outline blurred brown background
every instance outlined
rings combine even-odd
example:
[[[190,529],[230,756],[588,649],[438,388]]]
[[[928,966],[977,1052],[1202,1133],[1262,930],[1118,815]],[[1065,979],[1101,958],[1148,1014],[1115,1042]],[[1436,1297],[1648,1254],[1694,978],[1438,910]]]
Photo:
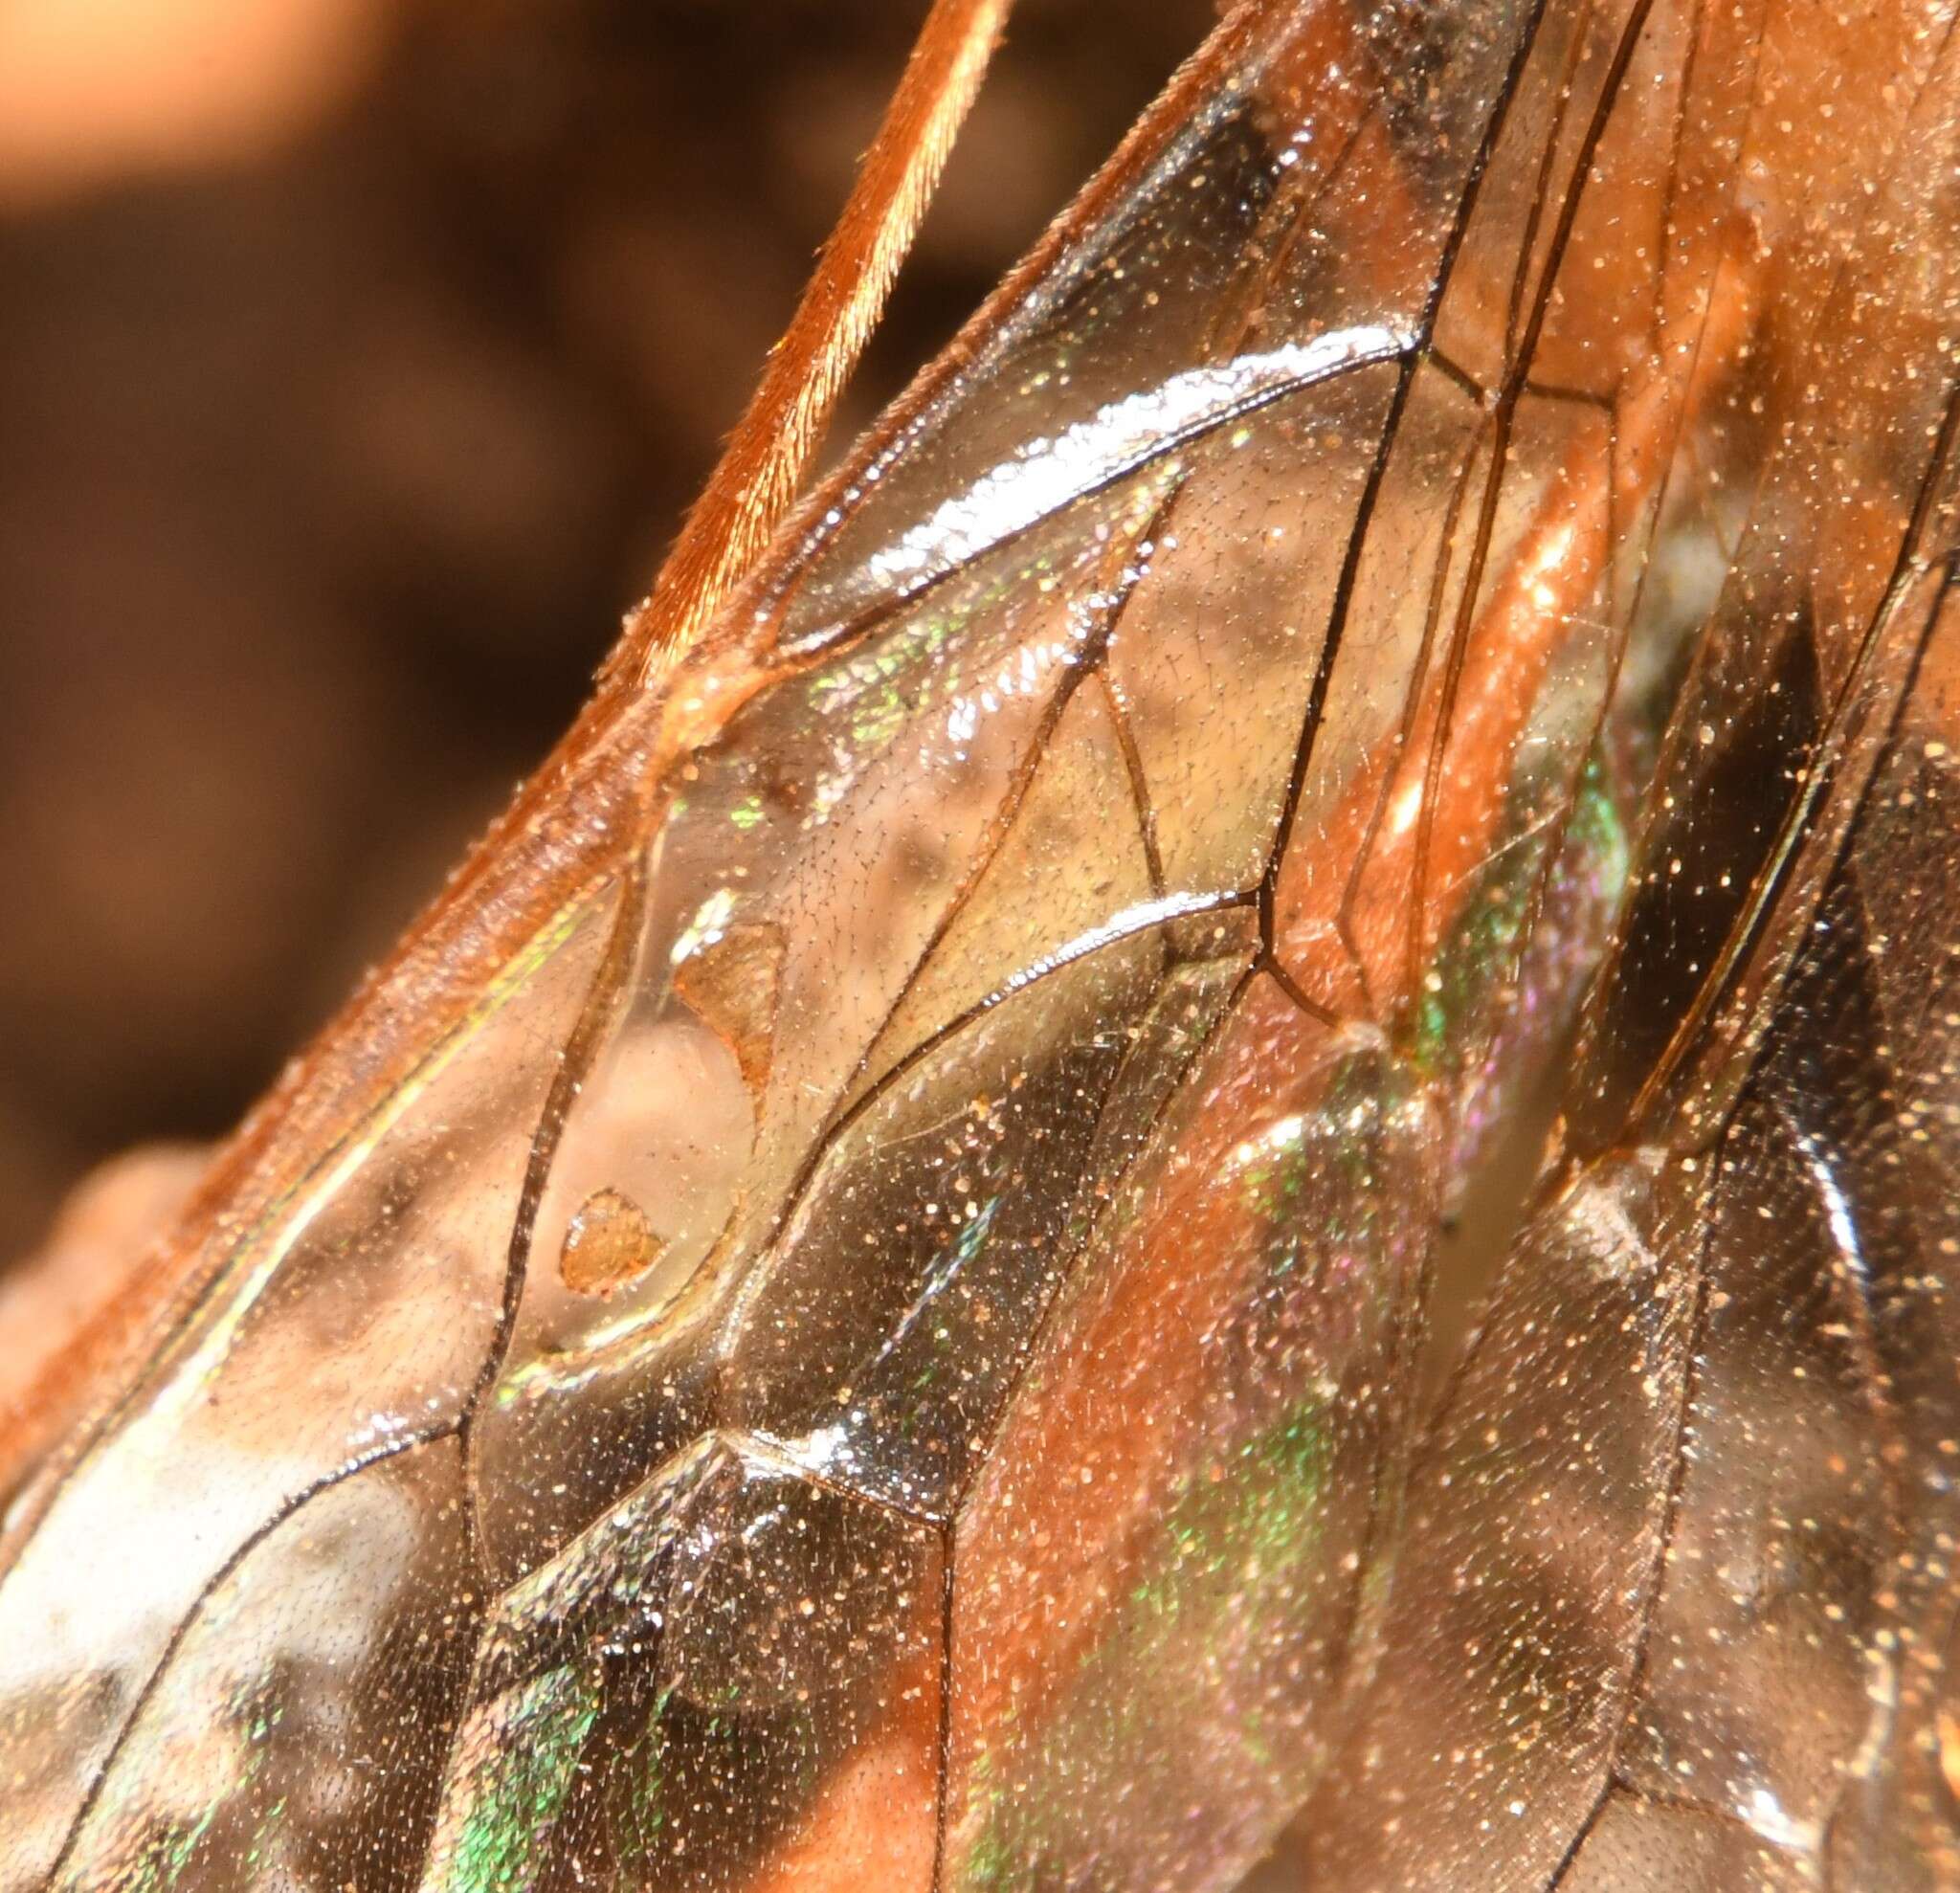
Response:
[[[789,310],[898,70],[924,0],[0,0],[0,1258],[29,1247],[78,1173],[135,1140],[220,1132],[400,927],[571,714],[624,607],[639,593]],[[1211,0],[1026,0],[838,434],[847,437],[945,337],[1085,175],[1205,28]]]

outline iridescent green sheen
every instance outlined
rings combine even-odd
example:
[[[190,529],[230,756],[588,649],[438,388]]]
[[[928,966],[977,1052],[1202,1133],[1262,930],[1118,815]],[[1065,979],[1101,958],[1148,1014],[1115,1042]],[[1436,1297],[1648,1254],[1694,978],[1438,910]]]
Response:
[[[1312,1587],[1322,1554],[1320,1525],[1330,1459],[1329,1414],[1324,1403],[1310,1398],[1224,1458],[1191,1470],[1151,1534],[1141,1570],[1065,1686],[1063,1705],[1046,1717],[1035,1750],[1017,1760],[1014,1780],[1005,1782],[984,1755],[973,1771],[987,1804],[982,1832],[966,1856],[957,1893],[1034,1893],[1052,1884],[1055,1862],[1073,1856],[1085,1779],[1119,1781],[1133,1794],[1154,1792],[1147,1775],[1177,1761],[1155,1751],[1155,1733],[1176,1717],[1192,1670],[1233,1673],[1235,1653],[1283,1650],[1301,1595]],[[1247,1701],[1233,1728],[1242,1762],[1259,1769],[1272,1764],[1264,1720],[1257,1701]],[[1042,1797],[1041,1783],[1058,1793],[1053,1802]],[[1175,1793],[1168,1779],[1154,1790]]]
[[[1459,1076],[1481,1060],[1494,1021],[1489,1015],[1495,1003],[1544,1004],[1548,995],[1555,1010],[1564,1010],[1564,995],[1518,991],[1519,957],[1541,908],[1551,917],[1548,930],[1568,936],[1566,985],[1583,977],[1594,960],[1593,939],[1602,932],[1624,883],[1628,858],[1626,828],[1604,760],[1595,746],[1577,777],[1557,859],[1548,866],[1545,842],[1527,828],[1539,797],[1521,792],[1514,833],[1494,851],[1424,979],[1408,1032],[1408,1055],[1425,1077]]]
[[[546,1855],[547,1838],[573,1786],[581,1750],[598,1714],[600,1699],[596,1680],[568,1665],[520,1683],[502,1706],[501,1742],[490,1766],[473,1784],[475,1792],[444,1871],[424,1883],[423,1893],[517,1893],[533,1885]]]

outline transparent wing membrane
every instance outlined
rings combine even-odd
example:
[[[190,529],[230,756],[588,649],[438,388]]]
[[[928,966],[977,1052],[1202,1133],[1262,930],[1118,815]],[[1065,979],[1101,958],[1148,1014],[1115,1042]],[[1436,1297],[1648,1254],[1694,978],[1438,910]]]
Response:
[[[1959,1883],[1960,1704],[1949,1685],[1960,1514],[1960,53],[1951,0],[1390,3],[1258,0],[1232,14],[1075,208],[646,694],[606,694],[471,873],[267,1108],[180,1239],[145,1347],[21,1484],[0,1541],[0,1888],[409,1893],[1364,1889],[1927,1888]],[[1438,1395],[1429,1327],[1463,1324],[1459,1225],[1506,1161],[1538,1179]]]

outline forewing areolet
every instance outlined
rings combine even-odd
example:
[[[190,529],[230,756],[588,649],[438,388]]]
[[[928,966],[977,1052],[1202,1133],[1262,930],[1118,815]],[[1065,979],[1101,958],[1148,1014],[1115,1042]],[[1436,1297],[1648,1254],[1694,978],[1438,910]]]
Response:
[[[1960,1726],[1946,1706],[1956,1447],[1954,741],[1960,607],[1952,595],[1960,79],[1951,1],[1385,5],[1258,0],[1233,13],[1033,257],[670,657],[639,645],[445,902],[246,1129],[124,1315],[141,1339],[20,1486],[0,1548],[0,1888],[1229,1888],[1250,1870],[1313,1889],[1949,1884]],[[1438,1236],[1562,1046],[1554,1125],[1529,1214],[1434,1415],[1416,1398]]]

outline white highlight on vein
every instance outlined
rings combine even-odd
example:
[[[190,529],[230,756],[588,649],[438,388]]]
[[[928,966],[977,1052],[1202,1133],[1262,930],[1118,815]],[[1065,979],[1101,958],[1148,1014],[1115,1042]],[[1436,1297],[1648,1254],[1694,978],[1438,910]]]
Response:
[[[1413,332],[1382,324],[1362,324],[1214,366],[1187,369],[1146,390],[1127,395],[1053,436],[1033,439],[867,563],[874,575],[902,589],[928,571],[946,568],[983,552],[1104,482],[1241,414],[1348,369],[1397,358],[1414,345]]]
[[[1793,1138],[1821,1198],[1830,1233],[1842,1259],[1862,1292],[1869,1295],[1871,1283],[1869,1269],[1852,1210],[1827,1156],[1809,1134],[1798,1132]]]
[[[1102,925],[1086,930],[1010,976],[986,1002],[990,1006],[1037,982],[1064,966],[1101,948],[1138,934],[1163,923],[1186,916],[1222,910],[1243,902],[1244,897],[1236,892],[1227,895],[1169,895],[1142,902],[1125,909]]]

